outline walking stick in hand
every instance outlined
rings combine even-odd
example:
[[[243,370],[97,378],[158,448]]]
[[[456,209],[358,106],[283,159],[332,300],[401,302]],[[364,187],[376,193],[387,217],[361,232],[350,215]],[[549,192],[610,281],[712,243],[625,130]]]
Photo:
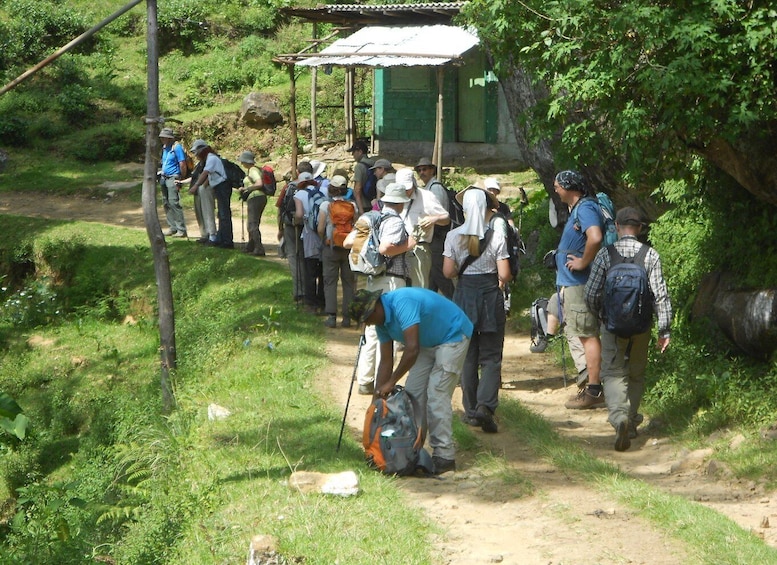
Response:
[[[336,452],[339,452],[344,430],[350,400],[358,366],[358,363],[363,344],[365,343],[365,336],[363,332],[360,337],[354,369],[350,383],[349,390],[339,436]]]

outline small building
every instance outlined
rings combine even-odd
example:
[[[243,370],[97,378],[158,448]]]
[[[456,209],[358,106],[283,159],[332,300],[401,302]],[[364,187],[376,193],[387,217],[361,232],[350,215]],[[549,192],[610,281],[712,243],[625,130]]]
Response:
[[[493,169],[524,169],[526,165],[516,143],[508,107],[498,79],[491,70],[474,31],[451,25],[452,18],[460,12],[463,2],[371,6],[359,5],[329,5],[311,9],[285,9],[286,13],[314,22],[326,22],[356,30],[346,37],[339,38],[318,53],[308,52],[282,56],[277,59],[285,64],[314,67],[371,67],[374,74],[371,131],[355,131],[356,124],[346,106],[346,131],[350,134],[346,144],[358,137],[371,139],[373,152],[401,162],[412,162],[423,155],[432,156],[436,163],[446,166],[486,166]]]

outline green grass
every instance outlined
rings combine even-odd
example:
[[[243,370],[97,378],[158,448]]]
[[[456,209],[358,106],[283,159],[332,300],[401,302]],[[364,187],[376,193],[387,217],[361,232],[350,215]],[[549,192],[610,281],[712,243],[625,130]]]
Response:
[[[260,533],[276,535],[284,555],[304,557],[306,563],[431,563],[430,538],[435,528],[405,501],[394,481],[365,469],[359,444],[347,433],[339,453],[335,451],[341,415],[312,385],[325,363],[321,325],[291,307],[289,278],[282,265],[175,241],[169,247],[176,302],[178,366],[175,376],[178,409],[168,418],[161,417],[157,328],[153,317],[155,296],[150,254],[144,233],[90,224],[44,221],[6,216],[4,222],[12,236],[5,239],[5,255],[30,253],[76,238],[83,246],[83,256],[74,269],[68,312],[53,323],[17,331],[7,322],[0,323],[0,335],[6,345],[0,365],[0,387],[16,398],[32,421],[30,439],[4,454],[2,498],[9,496],[8,479],[33,487],[16,527],[0,526],[0,542],[15,561],[78,563],[90,554],[112,554],[122,563],[205,563],[234,561],[244,556],[251,537]],[[354,500],[302,495],[289,489],[284,482],[294,469],[333,472],[356,468],[361,474],[362,494]],[[206,409],[211,402],[230,408],[231,418],[210,423]],[[50,342],[46,345],[27,345],[31,335]],[[59,540],[55,532],[65,524],[69,533]],[[375,521],[376,507],[388,509]],[[121,323],[130,314],[136,323]],[[55,542],[40,543],[53,535]]]
[[[766,545],[761,539],[739,527],[731,520],[719,513],[681,497],[665,493],[625,474],[611,464],[593,457],[584,449],[571,441],[561,438],[548,422],[513,400],[506,400],[500,403],[501,421],[508,422],[508,431],[528,444],[536,454],[542,457],[561,471],[584,480],[588,484],[595,484],[598,489],[616,498],[623,504],[635,510],[637,514],[649,520],[657,528],[683,542],[696,563],[715,565],[749,563],[771,563],[777,561],[777,550]]]

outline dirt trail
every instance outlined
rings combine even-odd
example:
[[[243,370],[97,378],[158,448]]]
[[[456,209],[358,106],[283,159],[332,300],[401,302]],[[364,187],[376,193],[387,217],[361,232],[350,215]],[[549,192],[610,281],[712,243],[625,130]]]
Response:
[[[484,450],[504,457],[516,476],[515,484],[505,485],[478,471],[466,456],[459,456],[457,472],[444,475],[440,480],[404,479],[400,482],[410,501],[423,508],[431,520],[441,526],[437,542],[439,563],[454,565],[486,563],[536,564],[566,564],[622,563],[658,565],[691,562],[682,545],[638,517],[627,508],[587,487],[583,478],[570,478],[536,457],[519,440],[506,433],[484,434],[474,429]],[[715,455],[710,452],[685,452],[669,440],[642,433],[628,452],[618,453],[612,449],[614,435],[603,410],[571,411],[562,408],[565,400],[573,391],[574,385],[564,390],[560,368],[549,364],[548,355],[530,354],[528,336],[510,333],[506,336],[502,396],[517,399],[549,421],[561,434],[584,446],[592,455],[613,463],[624,471],[666,491],[686,497],[716,509],[777,547],[777,531],[761,527],[764,517],[777,524],[777,496],[763,491],[758,485],[707,472]],[[100,222],[144,230],[142,207],[123,196],[107,196],[116,187],[106,187],[106,197],[44,196],[37,194],[0,193],[0,213]],[[327,354],[333,366],[317,379],[323,392],[344,408],[359,338],[357,329],[328,330]],[[269,206],[261,226],[269,260],[278,260],[273,205]],[[354,392],[347,418],[355,436],[359,434],[369,399]],[[189,201],[184,200],[190,239],[199,237]],[[233,199],[236,242],[240,242],[240,202]],[[461,409],[458,391],[453,400],[459,413]],[[174,246],[196,245],[192,242],[175,241]]]

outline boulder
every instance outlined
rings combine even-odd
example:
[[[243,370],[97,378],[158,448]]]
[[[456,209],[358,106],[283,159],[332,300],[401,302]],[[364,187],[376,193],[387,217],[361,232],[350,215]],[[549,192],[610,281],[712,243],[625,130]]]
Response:
[[[284,120],[277,102],[275,98],[265,94],[257,92],[250,92],[244,99],[241,106],[240,115],[240,120],[249,127],[256,129],[268,129],[283,123]]]

